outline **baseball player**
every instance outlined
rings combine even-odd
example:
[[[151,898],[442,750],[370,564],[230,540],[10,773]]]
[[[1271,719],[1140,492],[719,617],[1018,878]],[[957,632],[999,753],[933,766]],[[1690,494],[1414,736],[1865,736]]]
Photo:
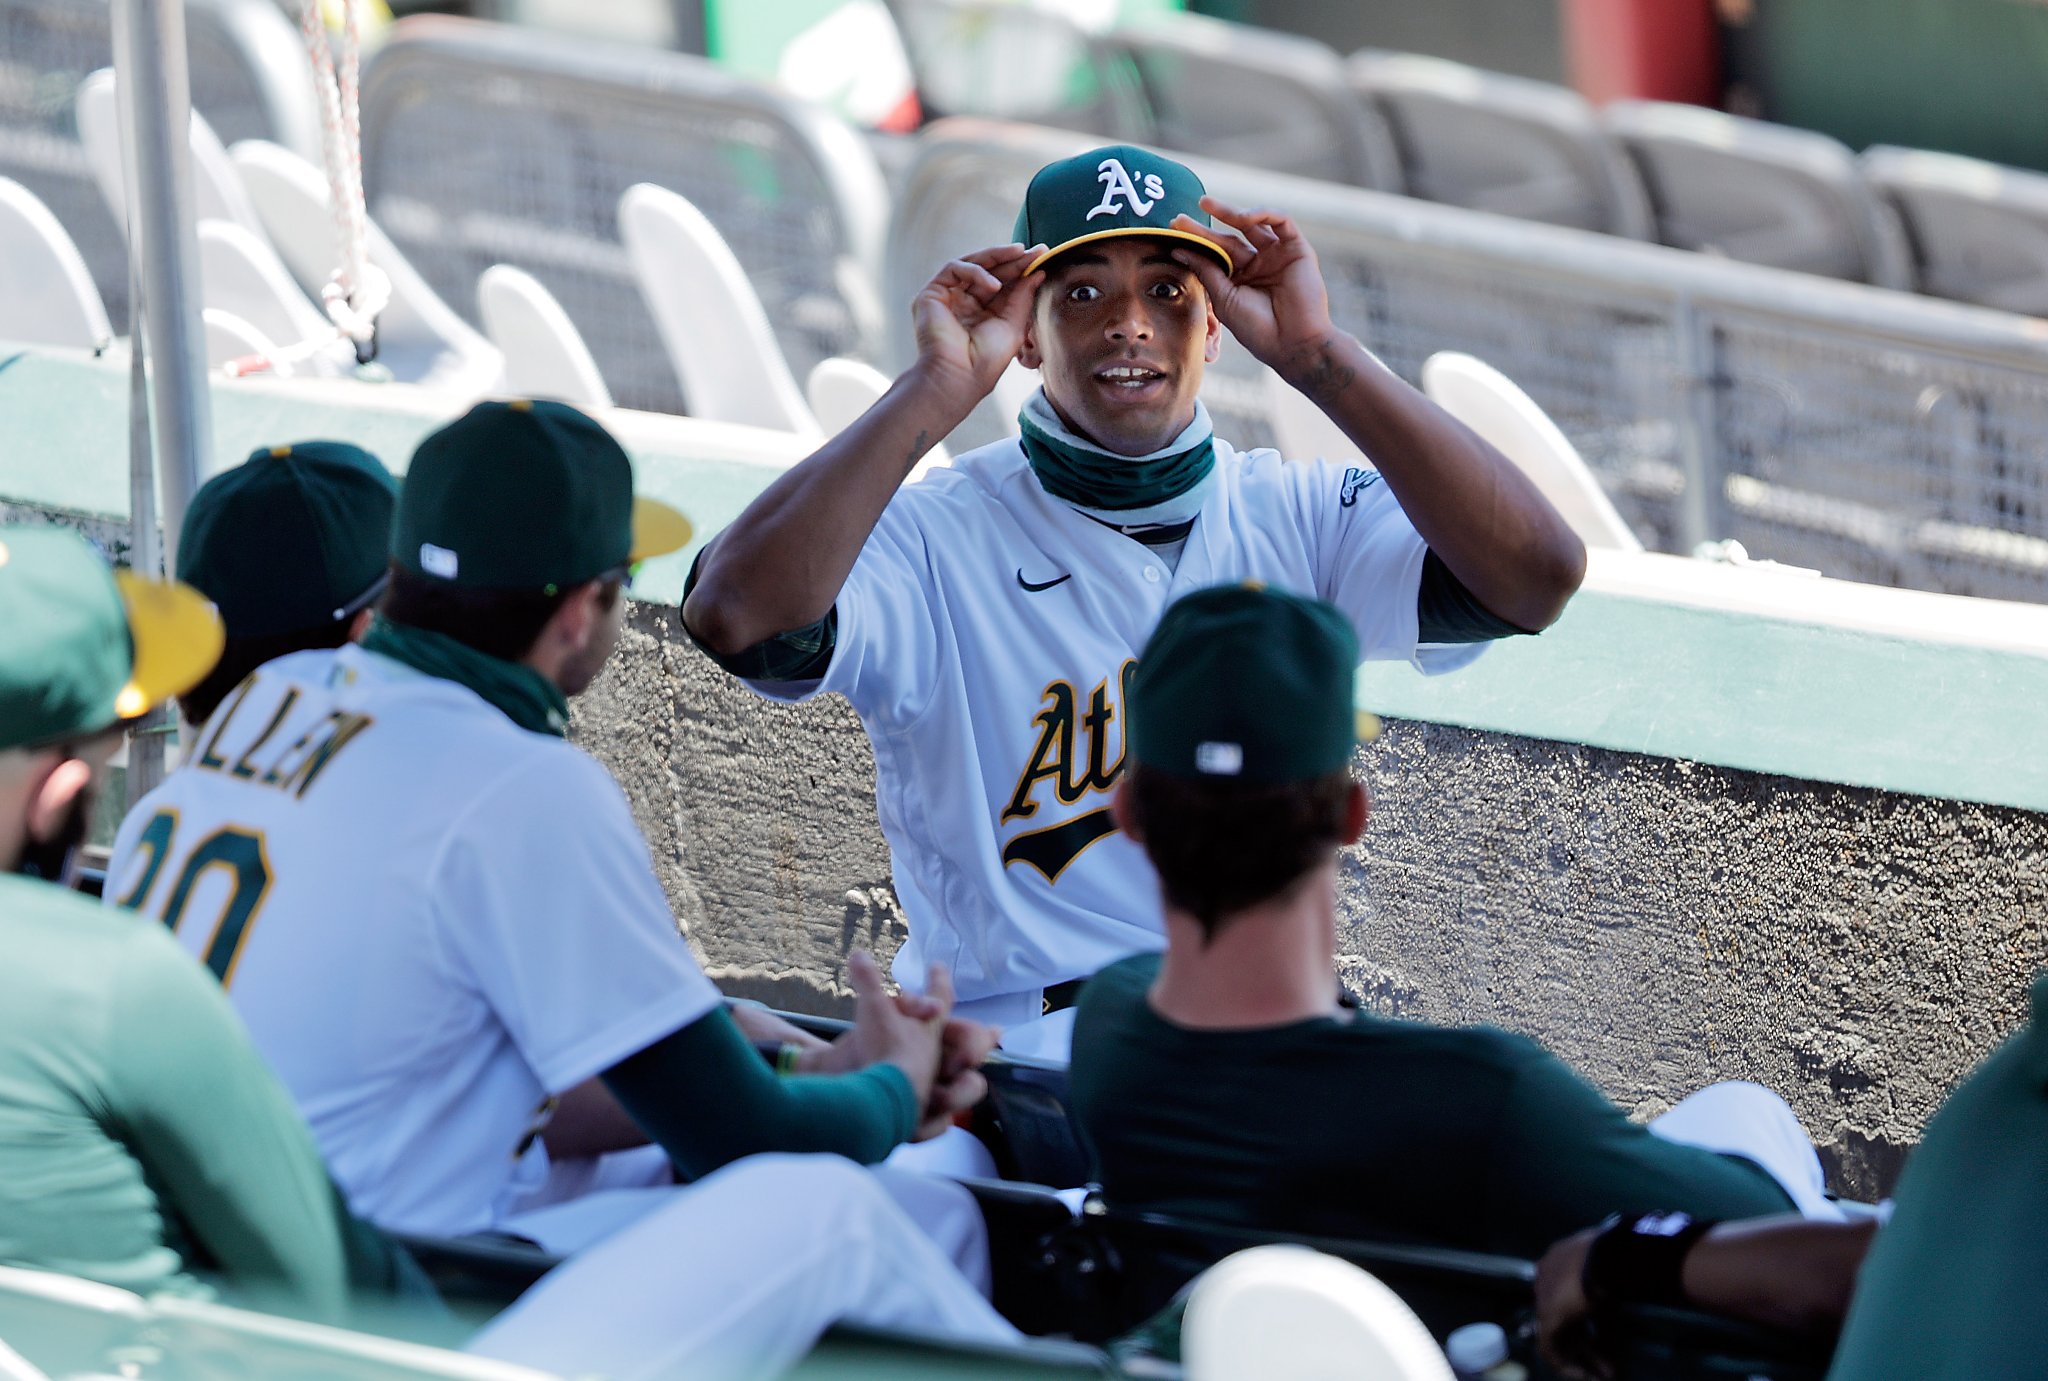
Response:
[[[203,680],[178,698],[187,724],[200,725],[256,667],[292,651],[337,647],[365,633],[373,605],[389,582],[386,552],[398,486],[376,456],[345,442],[317,440],[257,449],[244,464],[215,475],[193,495],[181,527],[177,576],[214,602],[226,627],[226,643],[219,661]]]
[[[1071,1102],[1106,1196],[1115,1204],[1279,1231],[1406,1240],[1526,1256],[1610,1213],[1674,1208],[1719,1218],[1802,1211],[1837,1222],[1814,1150],[1783,1100],[1754,1084],[1719,1084],[1693,1095],[1649,1127],[1640,1126],[1535,1041],[1502,1030],[1381,1019],[1337,1005],[1331,983],[1339,851],[1361,839],[1368,814],[1364,789],[1353,779],[1355,634],[1336,607],[1254,583],[1198,590],[1168,609],[1140,658],[1128,698],[1130,763],[1112,809],[1153,865],[1167,948],[1113,963],[1089,981],[1077,1012]]]
[[[253,1047],[220,990],[160,926],[91,903],[57,884],[123,724],[200,681],[223,646],[220,618],[189,586],[113,574],[82,539],[57,529],[0,528],[0,947],[0,1025],[0,1263],[71,1273],[144,1293],[209,1294],[323,1320],[347,1321],[364,1291],[432,1293],[404,1253],[346,1212],[293,1102]],[[844,1162],[822,1157],[757,1157],[720,1172],[545,1279],[467,1345],[485,1355],[571,1372],[631,1377],[758,1374],[792,1362],[835,1319],[929,1329],[984,1342],[1015,1336],[877,1186]]]
[[[907,986],[933,961],[953,969],[964,1014],[1009,1027],[1070,1002],[1077,979],[1162,939],[1142,854],[1117,831],[1108,803],[1125,761],[1124,700],[1135,655],[1166,604],[1181,592],[1222,580],[1254,578],[1333,600],[1352,623],[1363,655],[1440,671],[1470,658],[1472,642],[1543,628],[1557,617],[1583,575],[1583,544],[1515,467],[1332,326],[1316,256],[1288,216],[1216,203],[1189,169],[1146,149],[1113,145],[1043,168],[1029,183],[1013,243],[949,262],[913,303],[918,359],[865,416],[773,483],[701,556],[684,607],[685,626],[721,664],[773,699],[842,692],[860,713],[876,751],[878,809],[910,931],[895,972]],[[1238,449],[1214,433],[1198,392],[1225,332],[1314,401],[1375,463],[1351,467]],[[1021,437],[978,449],[898,492],[906,472],[990,391],[1012,358],[1040,373],[1042,386],[1020,413]]]
[[[618,634],[632,564],[686,542],[689,526],[675,510],[633,496],[627,456],[594,421],[558,403],[482,404],[420,445],[391,527],[392,587],[363,644],[294,654],[256,669],[211,716],[182,765],[122,823],[110,865],[108,900],[160,918],[218,978],[299,1104],[356,1210],[389,1229],[449,1235],[501,1228],[570,1251],[658,1202],[643,1195],[582,1195],[560,1204],[545,1184],[550,1150],[590,1158],[652,1139],[691,1178],[758,1151],[832,1151],[868,1163],[979,1098],[987,1032],[946,1019],[946,975],[936,974],[929,1000],[891,1000],[866,955],[850,966],[860,1002],[856,1033],[813,1054],[818,1076],[774,1077],[682,944],[621,791],[599,764],[564,741],[568,701],[598,674]],[[985,1270],[981,1219],[963,1190],[898,1176],[889,1185],[971,1270]]]

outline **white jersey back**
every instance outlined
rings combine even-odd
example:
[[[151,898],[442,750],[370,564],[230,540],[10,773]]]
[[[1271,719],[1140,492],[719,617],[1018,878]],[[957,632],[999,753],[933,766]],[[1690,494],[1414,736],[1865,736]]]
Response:
[[[1046,494],[1015,439],[977,449],[896,494],[837,598],[837,644],[825,676],[817,681],[752,683],[762,694],[786,700],[839,691],[858,709],[876,752],[878,808],[910,934],[895,964],[898,981],[917,987],[932,960],[951,966],[962,1002],[982,1002],[976,1014],[1007,1025],[1037,1015],[1030,1001],[1042,987],[1086,975],[1127,954],[1164,946],[1156,882],[1139,848],[1116,831],[1107,806],[1124,761],[1124,690],[1138,654],[1169,602],[1204,586],[1254,579],[1333,602],[1351,619],[1365,658],[1409,660],[1432,672],[1464,663],[1479,649],[1417,647],[1417,594],[1426,547],[1374,469],[1284,460],[1270,449],[1244,453],[1216,440],[1216,480],[1173,569],[1152,550]]]
[[[306,1116],[327,1162],[359,1212],[393,1229],[452,1234],[488,1229],[544,1103],[709,1011],[720,999],[681,941],[622,792],[601,765],[565,741],[524,731],[471,691],[355,647],[291,655],[263,667],[213,715],[186,762],[122,822],[110,868],[107,898],[160,918],[226,983],[231,1000]]]

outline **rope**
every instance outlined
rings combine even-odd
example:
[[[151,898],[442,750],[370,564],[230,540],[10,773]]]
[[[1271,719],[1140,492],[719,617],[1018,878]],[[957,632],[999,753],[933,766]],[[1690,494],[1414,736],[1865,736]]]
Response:
[[[340,68],[338,74],[318,0],[300,0],[300,30],[312,65],[321,114],[323,156],[338,247],[338,266],[321,293],[326,312],[339,334],[353,342],[359,363],[368,363],[376,354],[375,322],[390,300],[390,280],[367,259],[368,226],[362,179],[359,103],[361,0],[338,0],[344,16]],[[279,352],[273,358],[282,362],[316,353],[332,341],[322,341]]]

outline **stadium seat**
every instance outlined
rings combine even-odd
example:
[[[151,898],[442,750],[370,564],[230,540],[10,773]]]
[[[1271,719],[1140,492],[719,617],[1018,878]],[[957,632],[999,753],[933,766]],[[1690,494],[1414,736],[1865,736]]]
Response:
[[[1876,145],[1864,151],[1860,161],[1871,184],[1900,216],[1914,263],[1916,287],[1926,294],[2034,315],[2048,315],[2048,176],[1951,154]]]
[[[1351,56],[1346,67],[1353,89],[1382,115],[1391,130],[1407,194],[1436,202],[1645,240],[1653,234],[1648,203],[1632,166],[1606,136],[1591,105],[1569,88],[1479,69],[1433,57],[1366,49]]]
[[[474,397],[496,386],[505,364],[497,349],[445,304],[373,221],[367,223],[366,258],[390,280],[390,302],[377,321],[378,359],[401,381],[442,388],[464,397]],[[326,175],[317,167],[283,146],[254,140],[237,143],[230,151],[231,160],[270,238],[299,284],[316,295],[338,265],[339,241],[332,216]]]
[[[825,436],[835,436],[864,413],[887,392],[892,380],[872,366],[860,361],[836,357],[822,361],[810,372],[805,385],[805,399]],[[944,445],[935,445],[913,468],[904,482],[917,480],[935,466],[950,466],[952,460]]]
[[[266,239],[230,221],[203,220],[196,229],[204,305],[240,320],[263,338],[287,347],[333,335],[332,324],[302,291]],[[341,373],[353,362],[352,352],[338,343],[309,360],[310,372]]]
[[[102,68],[82,82],[75,97],[77,127],[81,143],[103,197],[117,225],[127,230],[127,181],[124,166],[124,134],[120,123],[116,77],[112,68]],[[266,234],[224,146],[204,118],[195,111],[192,116],[189,145],[194,211],[197,220],[219,220],[236,224],[259,236]]]
[[[79,250],[51,212],[26,187],[10,179],[0,177],[0,340],[24,344],[101,351],[111,342],[113,333],[105,309]]]
[[[744,269],[711,222],[683,196],[648,183],[628,188],[617,209],[620,232],[645,299],[682,386],[689,415],[822,438],[823,433],[790,372],[765,313]]]
[[[1850,150],[1828,136],[1685,105],[1623,100],[1605,107],[1601,119],[1635,164],[1646,188],[1661,243],[1751,262],[1895,288],[1911,287],[1910,268],[1897,226],[1869,190]]]
[[[486,335],[504,357],[504,390],[515,396],[559,399],[589,412],[610,409],[614,403],[586,344],[556,299],[531,275],[507,264],[489,267],[479,278],[477,289],[479,311]]]
[[[1545,412],[1505,375],[1470,355],[1445,351],[1431,356],[1422,367],[1422,388],[1430,398],[1508,457],[1538,488],[1589,547],[1634,552],[1644,549],[1640,540],[1622,518],[1574,446]]]
[[[1377,111],[1363,106],[1352,96],[1341,57],[1322,43],[1299,35],[1190,14],[1162,14],[1103,35],[1099,43],[1134,67],[1151,112],[1153,142],[1167,149],[1204,155],[1262,169],[1388,191],[1401,191],[1401,169],[1391,138]]]
[[[1455,1381],[1443,1352],[1413,1312],[1386,1286],[1365,1270],[1335,1257],[1288,1243],[1250,1248],[1225,1259],[1198,1278],[1188,1296],[1180,1343],[1187,1381],[1246,1381],[1275,1376],[1321,1381],[1364,1375],[1391,1381]]]
[[[1158,136],[1135,72],[1077,21],[1077,12],[1002,0],[887,0],[917,81],[919,97],[928,116],[970,115],[1082,132],[1112,141],[1151,142]]]

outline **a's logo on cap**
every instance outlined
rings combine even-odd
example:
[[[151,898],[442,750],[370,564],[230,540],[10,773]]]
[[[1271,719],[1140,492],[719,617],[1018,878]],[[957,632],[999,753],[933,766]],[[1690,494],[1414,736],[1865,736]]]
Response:
[[[1242,773],[1244,757],[1242,745],[1233,742],[1207,741],[1197,745],[1195,755],[1195,765],[1198,771],[1206,775],[1227,776],[1238,776]]]
[[[1103,160],[1098,166],[1098,180],[1105,184],[1101,202],[1088,212],[1084,220],[1091,220],[1100,214],[1116,214],[1120,208],[1117,204],[1120,197],[1138,217],[1146,217],[1164,194],[1164,184],[1156,173],[1143,175],[1145,197],[1141,196],[1131,174],[1118,159],[1111,157]]]
[[[445,579],[453,579],[458,575],[459,559],[456,552],[430,543],[423,543],[420,548],[419,561],[422,570],[431,575]]]

